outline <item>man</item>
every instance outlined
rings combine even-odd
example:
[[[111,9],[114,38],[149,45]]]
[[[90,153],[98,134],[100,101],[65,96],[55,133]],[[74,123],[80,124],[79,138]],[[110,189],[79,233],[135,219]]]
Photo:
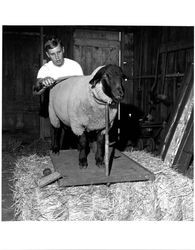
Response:
[[[37,79],[37,80],[33,87],[33,94],[36,95],[41,95],[47,88],[52,86],[57,79],[73,75],[83,75],[83,72],[81,67],[76,61],[66,58],[64,58],[64,48],[61,41],[57,38],[53,36],[51,36],[45,43],[44,47],[47,56],[50,60],[50,61],[42,66],[38,72]]]
[[[40,116],[46,118],[50,115],[48,113],[49,99],[49,94],[50,88],[57,82],[55,81],[69,76],[78,75],[83,75],[83,72],[81,67],[76,61],[66,58],[64,58],[64,48],[62,43],[59,39],[54,36],[50,36],[46,41],[44,45],[45,52],[47,56],[50,60],[41,67],[38,72],[37,76],[37,80],[35,84],[33,86],[33,95],[42,95],[40,107]],[[51,129],[51,137],[53,132]],[[66,135],[70,137],[70,133]],[[69,140],[71,141],[72,139],[71,137]],[[67,140],[66,141],[68,142],[68,138],[66,138]]]

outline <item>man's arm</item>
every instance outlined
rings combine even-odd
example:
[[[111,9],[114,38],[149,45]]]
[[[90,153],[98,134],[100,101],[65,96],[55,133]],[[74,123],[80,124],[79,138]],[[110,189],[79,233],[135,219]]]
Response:
[[[51,86],[52,86],[55,81],[53,78],[49,77],[44,77],[46,78],[38,78],[36,82],[33,86],[33,95],[42,95],[40,94],[44,93],[45,89]]]

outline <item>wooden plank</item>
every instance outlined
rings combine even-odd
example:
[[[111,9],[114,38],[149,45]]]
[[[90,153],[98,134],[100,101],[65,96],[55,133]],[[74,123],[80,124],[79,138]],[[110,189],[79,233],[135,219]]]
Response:
[[[91,39],[112,40],[118,41],[119,37],[118,36],[118,32],[114,31],[110,31],[106,30],[107,31],[102,30],[82,29],[76,29],[74,33],[74,38],[88,39]]]
[[[110,104],[106,103],[105,112],[105,120],[106,126],[105,130],[106,128],[105,133],[105,162],[106,172],[106,176],[110,175],[109,174],[109,105]]]
[[[179,148],[174,160],[173,165],[174,166],[180,171],[184,173],[188,170],[189,165],[193,154],[193,110],[187,125]]]
[[[43,187],[57,180],[62,177],[60,173],[56,172],[53,173],[49,175],[45,176],[38,180],[38,185],[39,187]]]
[[[103,40],[89,39],[91,38],[85,39],[79,38],[75,38],[74,41],[74,45],[77,46],[83,46],[87,47],[85,46],[92,47],[99,47],[108,48],[112,47],[116,48],[120,47],[120,45],[119,41],[107,40]]]
[[[75,45],[74,50],[74,56],[75,60],[79,62],[85,74],[87,75],[92,73],[94,69],[101,65],[103,65],[111,63],[117,64],[118,62],[118,51],[115,47],[114,49],[110,48],[99,48],[97,49],[93,47],[76,47]]]
[[[74,53],[74,60],[75,60],[80,63],[85,75],[91,74],[94,69],[101,65],[110,64],[108,63],[117,64],[118,66],[119,60],[119,54],[120,42],[115,40],[112,40],[113,36],[113,32],[106,32],[106,40],[105,38],[105,34],[101,36],[101,32],[97,32],[97,35],[95,30],[91,31],[92,30],[85,30],[85,34],[76,30],[74,36],[74,47],[73,45]],[[114,32],[115,36],[119,39],[118,34],[118,32]]]
[[[121,66],[123,70],[124,73],[128,78],[125,84],[124,85],[125,94],[124,96],[123,103],[129,103],[127,104],[133,103],[133,65],[134,61],[133,48],[133,33],[129,33],[129,32],[126,33],[122,32],[121,41]]]
[[[130,77],[130,79],[137,79],[141,78],[146,79],[152,79],[156,77],[155,75],[140,75],[136,76]],[[170,73],[172,74],[167,74],[163,77],[168,78],[175,78],[182,77],[185,75],[182,73]],[[158,74],[157,78],[161,78],[162,77],[161,74]]]
[[[193,66],[191,63],[188,67],[183,80],[182,82],[182,86],[180,90],[180,93],[178,97],[172,112],[172,114],[171,116],[165,132],[165,137],[162,141],[161,145],[160,146],[160,154],[163,160],[164,160],[168,149],[170,144],[179,120],[182,114],[183,109],[187,100],[189,97],[191,90],[193,86]]]
[[[164,160],[166,165],[172,166],[176,155],[181,146],[182,139],[186,138],[184,133],[189,122],[191,114],[193,110],[193,86],[190,93],[190,94],[184,106],[183,107],[181,116],[178,122],[177,121],[177,125],[171,138],[170,144],[166,144],[168,145],[166,154]]]
[[[30,36],[35,37],[35,36],[39,37],[40,35],[40,33],[38,32],[24,32],[10,31],[4,31],[4,34],[9,35],[15,35],[22,36],[20,35],[26,36]]]
[[[80,169],[78,165],[78,156],[79,152],[76,150],[61,150],[59,155],[50,153],[50,155],[55,171],[59,172],[63,177],[59,181],[60,186],[73,186],[86,185],[106,183],[127,182],[132,181],[145,181],[154,179],[154,175],[148,170],[144,168],[139,164],[123,154],[117,150],[116,151],[112,148],[110,148],[110,156],[109,161],[110,175],[108,176],[105,175],[105,168],[98,168],[95,164],[95,156],[92,151],[88,156],[88,169]]]
[[[40,138],[44,139],[45,138],[50,138],[50,122],[49,118],[46,118],[40,117]]]
[[[171,52],[177,51],[180,50],[189,49],[194,47],[194,44],[192,43],[182,42],[178,42],[180,43],[170,43],[162,44],[160,48],[160,53]]]

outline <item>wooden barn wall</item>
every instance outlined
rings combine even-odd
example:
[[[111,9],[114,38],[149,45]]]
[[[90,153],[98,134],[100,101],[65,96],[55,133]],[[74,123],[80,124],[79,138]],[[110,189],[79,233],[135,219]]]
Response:
[[[128,80],[124,83],[125,95],[123,101],[125,104],[134,104],[133,95],[133,79],[132,81],[133,74],[134,56],[134,36],[133,32],[125,32],[125,31],[120,34],[122,34],[121,39],[121,66],[125,75],[127,76]]]
[[[128,81],[124,83],[125,95],[123,101],[124,103],[131,104],[133,103],[133,83],[132,79],[133,73],[133,32],[124,32],[119,26],[118,30],[103,29],[99,30],[93,29],[75,29],[73,37],[73,58],[80,63],[82,67],[85,74],[91,74],[94,69],[101,65],[112,64],[120,65],[128,78]]]
[[[181,75],[185,72],[187,64],[191,61],[193,61],[193,43],[194,31],[193,27],[139,27],[134,33],[134,67],[133,86],[134,104],[144,111],[145,114],[150,113],[150,92],[155,80],[155,72],[157,61],[157,57],[158,49],[164,46],[164,48],[181,47],[181,49],[174,51],[170,51],[165,59],[165,54],[161,54],[159,58],[158,75],[167,74],[180,73]],[[165,94],[167,97],[167,104],[160,103],[156,104],[155,110],[151,110],[155,121],[162,121],[168,119],[169,116],[176,99],[183,76],[179,77],[168,77],[163,80],[159,76],[156,86],[156,94]],[[189,49],[182,49],[183,46]]]
[[[40,133],[40,118],[39,114],[40,100],[40,96],[32,96],[32,87],[36,79],[37,73],[42,63],[41,60],[41,54],[43,55],[43,59],[47,60],[46,56],[41,45],[41,26],[13,26],[9,27],[5,26],[3,30],[3,74],[2,97],[2,130],[5,131],[14,133],[19,132],[30,134],[35,138],[39,137]],[[72,42],[72,28],[48,26],[42,28],[43,34],[43,40],[46,34],[55,34],[61,38],[65,48],[65,56],[73,59]],[[44,133],[46,136],[50,136],[49,125],[44,128]]]
[[[46,60],[45,54],[41,48],[40,26],[35,27],[32,33],[27,25],[24,31],[16,32],[15,28],[8,32],[4,32],[3,37],[3,107],[2,114],[3,112],[2,126],[3,130],[9,130],[14,131],[21,130],[40,135],[39,105],[40,96],[32,97],[32,86],[36,78],[37,72],[41,64],[41,52]],[[157,53],[161,45],[180,44],[193,44],[194,31],[193,27],[162,27],[122,27],[106,29],[102,32],[102,27],[98,32],[94,32],[95,35],[99,34],[99,38],[94,40],[102,40],[101,33],[105,36],[102,38],[106,41],[106,32],[108,32],[109,39],[112,43],[112,47],[116,40],[110,35],[116,32],[121,32],[121,66],[129,78],[126,88],[126,93],[125,102],[133,104],[137,106],[147,114],[150,110],[149,96],[151,88],[154,83],[155,70],[157,59]],[[161,85],[161,79],[158,78],[156,90],[159,93],[163,92],[168,96],[169,102],[169,106],[158,104],[154,113],[155,120],[161,121],[167,118],[172,108],[177,96],[183,76],[176,78],[166,78],[164,86]],[[61,38],[65,48],[65,56],[74,59],[75,48],[73,43],[82,41],[75,34],[76,29],[78,30],[84,27],[64,26],[43,26],[43,37],[47,34],[55,34]],[[167,59],[166,74],[171,74],[177,72],[184,73],[188,62],[193,60],[193,47],[186,50],[180,50],[176,52],[168,54]],[[158,74],[163,73],[163,63],[166,59],[162,56],[159,61],[159,67]],[[95,63],[99,63],[100,58],[95,58]],[[85,69],[88,73],[93,69]],[[91,50],[96,50],[96,46]],[[88,35],[93,36],[92,32]]]
[[[119,64],[119,50],[120,46],[119,37],[119,32],[113,31],[104,31],[88,30],[76,29],[74,33],[74,59],[79,62],[82,68],[85,75],[91,74],[96,68],[102,65],[110,64]]]
[[[39,108],[39,101],[32,96],[32,86],[34,82],[36,77],[36,73],[40,65],[39,57],[40,49],[40,41],[39,35],[26,34],[8,33],[3,34],[3,75],[2,98],[2,127],[3,131],[9,131],[13,132],[20,131],[29,131],[27,132],[39,136],[39,118],[38,114]]]

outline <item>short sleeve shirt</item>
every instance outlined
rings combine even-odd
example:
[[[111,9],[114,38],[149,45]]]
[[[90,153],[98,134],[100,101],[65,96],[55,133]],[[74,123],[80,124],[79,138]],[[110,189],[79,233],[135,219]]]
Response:
[[[52,77],[55,81],[58,78],[62,77],[78,75],[83,75],[83,72],[81,66],[76,61],[66,58],[64,58],[64,63],[62,66],[58,66],[54,65],[52,61],[50,61],[42,66],[39,70],[37,75],[37,79],[38,78]]]

